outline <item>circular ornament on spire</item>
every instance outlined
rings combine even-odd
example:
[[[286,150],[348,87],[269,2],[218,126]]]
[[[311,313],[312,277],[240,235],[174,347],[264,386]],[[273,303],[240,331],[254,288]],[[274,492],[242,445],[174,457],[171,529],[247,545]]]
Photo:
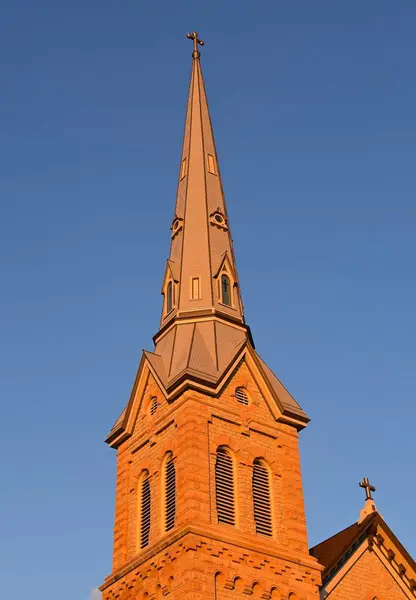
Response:
[[[210,214],[210,223],[215,226],[224,230],[228,230],[228,225],[227,220],[224,214],[220,209],[221,208],[216,208],[218,209],[214,212]]]
[[[183,226],[183,219],[175,215],[170,228],[172,232],[172,239],[182,230]]]

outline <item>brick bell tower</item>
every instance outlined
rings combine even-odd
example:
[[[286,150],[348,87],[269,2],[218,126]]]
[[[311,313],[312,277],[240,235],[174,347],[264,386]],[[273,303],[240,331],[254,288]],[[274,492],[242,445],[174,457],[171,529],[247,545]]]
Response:
[[[162,285],[163,309],[153,352],[143,352],[130,399],[106,440],[117,452],[116,499],[112,572],[101,587],[104,600],[176,599],[231,600],[248,598],[318,600],[322,567],[309,555],[298,445],[298,432],[307,425],[308,417],[257,353],[245,319],[219,167],[198,50],[203,43],[194,32],[187,36],[193,40],[192,68],[175,210],[171,228],[171,245]]]

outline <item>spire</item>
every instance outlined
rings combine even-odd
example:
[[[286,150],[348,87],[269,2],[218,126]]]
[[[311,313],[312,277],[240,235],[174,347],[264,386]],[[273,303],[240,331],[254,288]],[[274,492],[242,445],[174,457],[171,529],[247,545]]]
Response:
[[[294,399],[255,350],[249,327],[245,323],[233,248],[214,138],[200,62],[199,46],[204,44],[195,31],[186,36],[193,41],[192,66],[175,208],[171,229],[171,245],[162,285],[163,303],[160,327],[154,338],[155,347],[153,352],[144,351],[129,402],[110,432],[107,441],[115,447],[130,433],[134,417],[133,406],[145,383],[150,372],[163,393],[170,402],[189,388],[215,397],[244,360],[250,371],[258,376],[263,392],[271,395],[276,417],[301,429],[310,420]]]
[[[203,41],[198,39],[198,34],[194,32],[186,36],[194,41],[193,59],[177,192],[175,212],[171,227],[171,248],[162,292],[165,298],[161,321],[161,328],[177,317],[203,312],[212,314],[221,313],[222,317],[243,323],[243,311],[223,190],[214,138],[200,62],[198,45],[203,45]],[[169,280],[173,284],[168,290]]]
[[[168,390],[179,379],[186,377],[196,378],[205,384],[216,385],[219,379],[244,344],[251,339],[249,330],[244,321],[243,311],[228,219],[214,138],[200,62],[198,47],[204,44],[195,31],[186,36],[194,42],[192,66],[175,208],[171,229],[171,245],[162,286],[162,293],[164,297],[160,328],[154,338],[156,351],[147,355]]]

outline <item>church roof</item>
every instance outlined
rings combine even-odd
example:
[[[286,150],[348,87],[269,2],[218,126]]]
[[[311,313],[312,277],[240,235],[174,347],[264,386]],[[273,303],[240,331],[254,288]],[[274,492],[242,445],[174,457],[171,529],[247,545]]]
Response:
[[[310,549],[310,554],[316,558],[325,568],[323,575],[324,580],[326,575],[348,552],[369,530],[376,517],[377,513],[369,514],[362,523],[354,523],[348,527],[327,539]]]
[[[310,554],[317,559],[324,567],[322,577],[324,585],[331,581],[364,541],[368,541],[370,550],[375,544],[380,553],[392,566],[411,590],[416,591],[416,563],[377,511],[368,514],[362,522],[354,523],[350,526],[311,548]]]

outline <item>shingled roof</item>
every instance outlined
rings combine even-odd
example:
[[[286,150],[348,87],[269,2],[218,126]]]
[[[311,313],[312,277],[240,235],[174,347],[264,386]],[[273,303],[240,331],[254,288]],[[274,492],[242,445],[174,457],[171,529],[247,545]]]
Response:
[[[362,523],[354,523],[348,527],[327,539],[310,549],[310,554],[316,558],[325,568],[322,575],[324,580],[333,567],[339,563],[342,559],[352,549],[356,543],[360,543],[370,529],[378,513],[369,514]]]

